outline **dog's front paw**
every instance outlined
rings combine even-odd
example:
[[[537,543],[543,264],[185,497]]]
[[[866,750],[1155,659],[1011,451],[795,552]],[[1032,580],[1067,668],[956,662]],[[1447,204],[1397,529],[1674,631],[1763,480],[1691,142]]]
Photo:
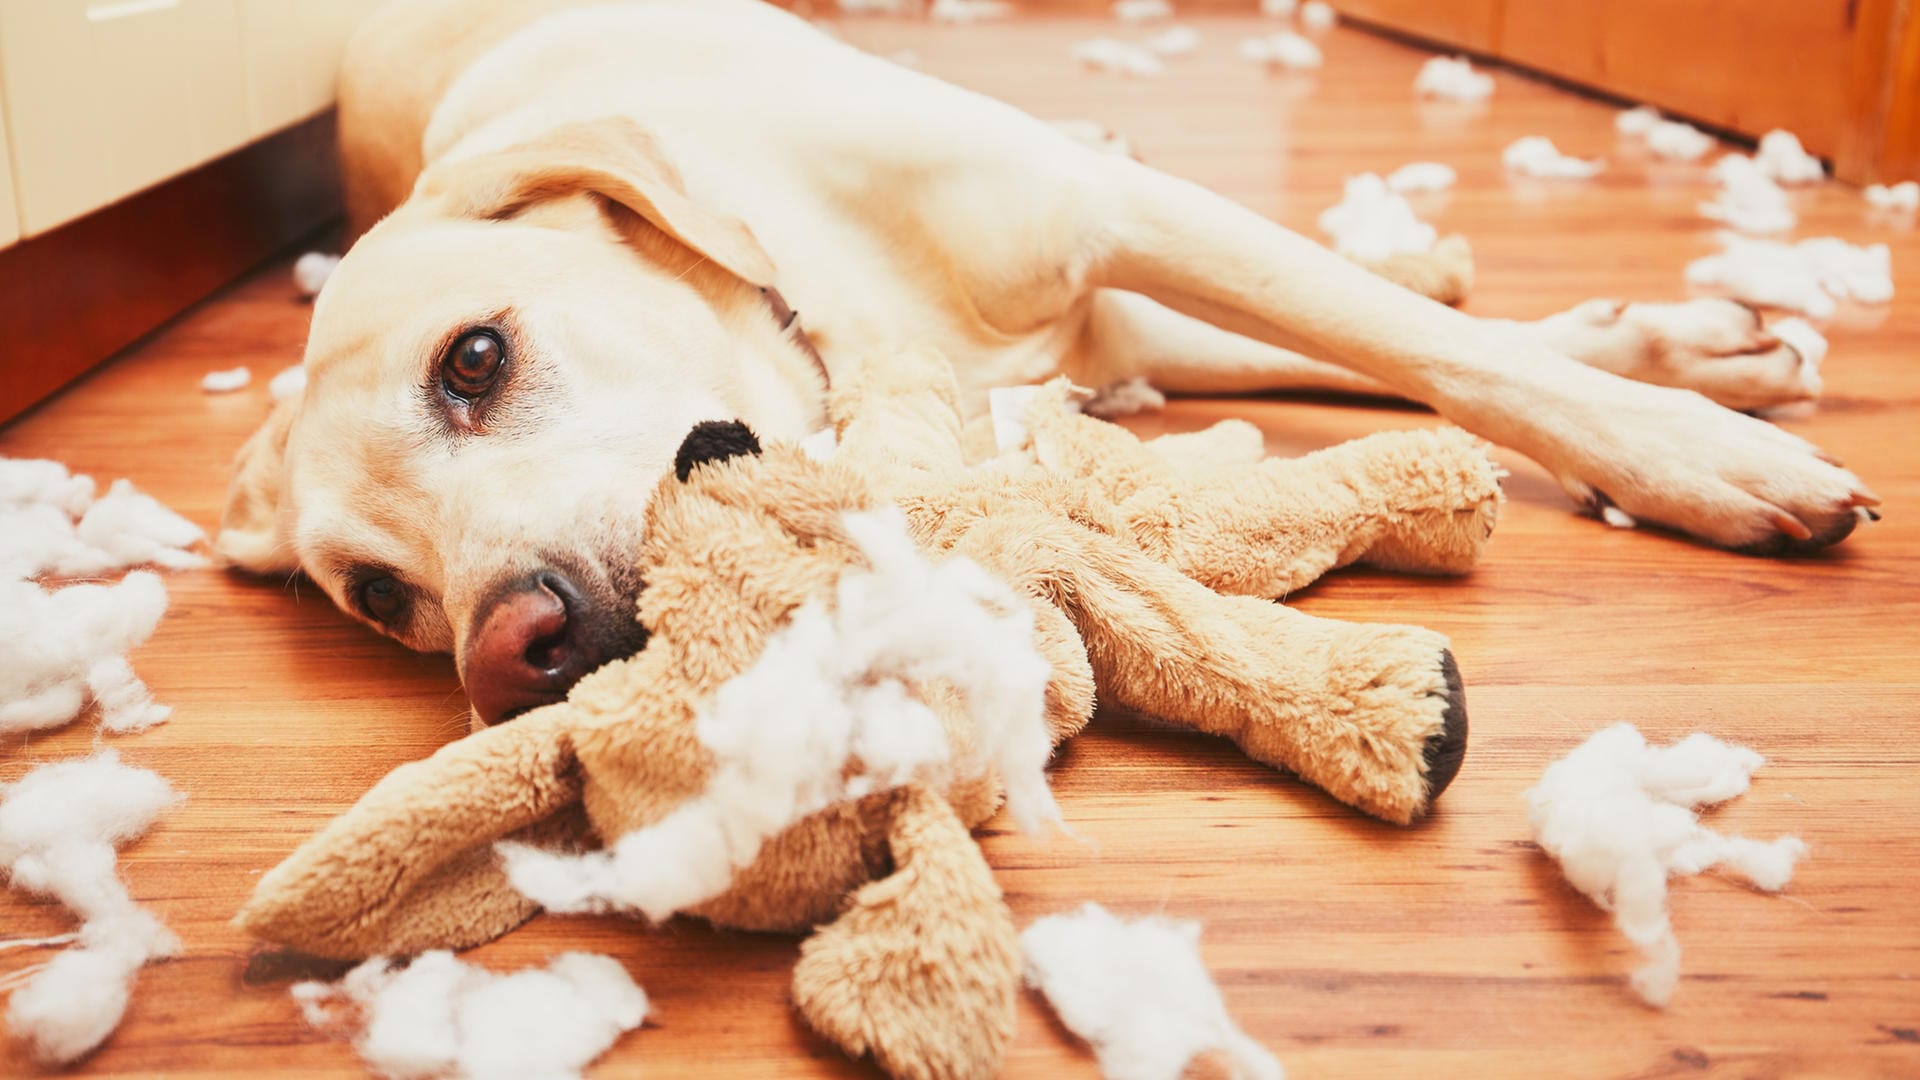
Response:
[[[1671,528],[1722,547],[1750,554],[1777,555],[1811,551],[1844,540],[1879,501],[1857,477],[1811,443],[1772,424],[1720,407],[1697,393],[1618,380],[1591,371],[1579,386],[1565,386],[1552,415],[1539,417],[1542,452],[1532,455],[1548,467],[1584,510],[1623,528],[1641,521]]]
[[[1694,391],[1731,410],[1756,411],[1812,403],[1823,389],[1818,369],[1827,344],[1812,327],[1797,319],[1782,320],[1769,327],[1754,307],[1730,299],[1710,298],[1671,303],[1621,303],[1602,300],[1590,301],[1548,321],[1560,347],[1591,365],[1642,382]]]

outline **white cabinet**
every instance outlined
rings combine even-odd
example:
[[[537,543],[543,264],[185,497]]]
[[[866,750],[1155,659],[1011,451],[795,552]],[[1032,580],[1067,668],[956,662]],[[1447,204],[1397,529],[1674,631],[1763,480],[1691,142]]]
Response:
[[[19,238],[18,212],[14,194],[11,164],[7,146],[4,93],[0,93],[0,249],[10,245]]]
[[[384,0],[0,0],[0,119],[4,119],[0,164],[11,158],[10,180],[0,176],[0,244],[41,233],[318,113],[332,104],[342,47],[360,21]]]
[[[240,0],[240,21],[245,62],[246,107],[249,137],[258,138],[321,112],[334,102],[339,63],[344,44],[357,25],[384,0]]]
[[[237,0],[0,0],[0,78],[4,79],[22,233],[35,235],[235,148],[247,139]]]

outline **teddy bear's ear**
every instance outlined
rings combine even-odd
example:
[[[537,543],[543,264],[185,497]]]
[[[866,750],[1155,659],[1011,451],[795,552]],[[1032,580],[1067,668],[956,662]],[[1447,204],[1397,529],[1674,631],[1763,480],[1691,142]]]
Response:
[[[675,474],[678,480],[686,482],[695,466],[745,455],[759,455],[762,448],[756,436],[742,421],[704,421],[695,425],[683,441],[675,456]]]

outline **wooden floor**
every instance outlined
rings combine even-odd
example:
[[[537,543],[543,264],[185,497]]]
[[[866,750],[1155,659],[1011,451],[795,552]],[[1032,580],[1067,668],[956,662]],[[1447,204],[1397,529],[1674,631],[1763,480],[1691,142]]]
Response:
[[[1371,822],[1207,739],[1110,720],[1070,745],[1053,775],[1061,804],[1086,845],[989,833],[982,840],[1021,922],[1084,902],[1204,920],[1206,956],[1237,1019],[1298,1077],[1920,1076],[1920,350],[1920,239],[1865,220],[1858,192],[1835,187],[1800,196],[1804,234],[1891,241],[1901,294],[1893,305],[1835,319],[1826,400],[1816,417],[1788,425],[1845,459],[1886,501],[1887,519],[1821,559],[1761,562],[1578,519],[1543,472],[1508,454],[1510,505],[1481,570],[1456,582],[1346,572],[1291,601],[1320,616],[1424,623],[1451,636],[1469,687],[1473,737],[1465,769],[1434,817],[1404,831]],[[1067,46],[1113,23],[1046,19],[957,29],[878,21],[843,25],[844,36],[882,52],[911,47],[924,68],[1056,118],[1096,118],[1129,133],[1147,159],[1306,230],[1348,173],[1437,158],[1460,169],[1461,187],[1422,210],[1472,239],[1480,261],[1475,313],[1538,316],[1592,296],[1679,298],[1683,264],[1712,245],[1694,210],[1702,169],[1651,165],[1612,143],[1612,108],[1509,75],[1485,110],[1414,103],[1416,50],[1343,28],[1328,39],[1322,75],[1268,77],[1233,54],[1254,20],[1204,19],[1204,47],[1156,80],[1127,81],[1074,71]],[[353,1051],[303,1031],[291,1000],[227,921],[260,873],[394,765],[424,755],[464,727],[462,697],[446,658],[412,656],[348,623],[313,588],[202,571],[171,576],[173,612],[135,663],[176,716],[162,729],[109,743],[173,780],[190,800],[122,858],[130,888],[182,935],[186,955],[143,974],[126,1024],[79,1072],[152,1075],[353,1074]],[[1763,837],[1798,832],[1813,849],[1787,895],[1771,898],[1712,876],[1678,882],[1672,902],[1685,978],[1665,1013],[1636,1004],[1624,982],[1636,956],[1528,841],[1520,796],[1550,760],[1616,719],[1665,741],[1702,728],[1768,755],[1753,792],[1712,816],[1718,826]],[[218,518],[228,456],[265,411],[264,378],[298,356],[307,316],[280,263],[266,268],[0,434],[0,454],[56,457],[106,480],[123,474],[209,528]],[[796,944],[676,922],[656,931],[623,920],[545,918],[474,955],[496,969],[535,964],[565,947],[618,955],[657,1002],[656,1018],[603,1059],[598,1074],[724,1078],[876,1075],[841,1058],[790,1019],[785,988]],[[1231,414],[1258,420],[1283,454],[1378,430],[1436,423],[1410,408],[1245,400],[1180,402],[1140,427],[1185,430]],[[1598,182],[1509,186],[1497,165],[1501,147],[1526,133],[1548,133],[1570,153],[1615,155]],[[1013,1077],[1094,1076],[1092,1059],[1029,998],[1007,1071]],[[0,780],[90,748],[92,732],[81,726],[0,746]],[[0,896],[5,936],[66,930],[63,912]],[[198,376],[240,362],[255,368],[256,387],[235,396],[203,397]],[[0,975],[44,957],[0,952]],[[28,1068],[11,1048],[0,1074]]]

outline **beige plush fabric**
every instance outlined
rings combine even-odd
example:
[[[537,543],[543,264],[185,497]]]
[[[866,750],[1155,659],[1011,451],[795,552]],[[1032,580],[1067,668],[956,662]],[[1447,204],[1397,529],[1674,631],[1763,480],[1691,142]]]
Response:
[[[951,373],[937,355],[897,357],[836,389],[837,456],[822,464],[789,445],[694,466],[684,481],[668,476],[654,497],[639,561],[647,647],[586,677],[565,701],[471,736],[394,773],[262,879],[237,921],[256,937],[339,958],[474,944],[501,934],[532,912],[504,881],[490,845],[509,834],[594,847],[660,820],[703,788],[714,765],[693,724],[702,702],[752,664],[769,635],[863,558],[842,529],[844,513],[896,502],[925,553],[971,557],[1032,602],[1036,646],[1052,666],[1046,714],[1055,743],[1081,730],[1100,699],[1233,739],[1248,752],[1387,822],[1410,822],[1451,777],[1465,744],[1464,703],[1444,638],[1414,626],[1348,624],[1310,617],[1269,600],[1355,561],[1422,573],[1462,573],[1480,554],[1501,503],[1497,473],[1479,444],[1456,431],[1380,435],[1292,461],[1261,461],[1258,434],[1242,423],[1144,444],[1117,427],[1074,413],[1064,381],[1039,392],[1026,414],[1027,445],[984,464],[967,464]],[[882,792],[811,816],[767,843],[726,892],[691,912],[720,926],[811,933],[794,978],[794,1003],[808,1023],[853,1054],[870,1054],[895,1077],[996,1076],[1012,1027],[1019,963],[1013,921],[969,830],[996,811],[1001,793],[993,775],[961,775],[940,791],[923,785]],[[959,760],[974,737],[965,713],[936,685],[921,695],[945,723]]]

